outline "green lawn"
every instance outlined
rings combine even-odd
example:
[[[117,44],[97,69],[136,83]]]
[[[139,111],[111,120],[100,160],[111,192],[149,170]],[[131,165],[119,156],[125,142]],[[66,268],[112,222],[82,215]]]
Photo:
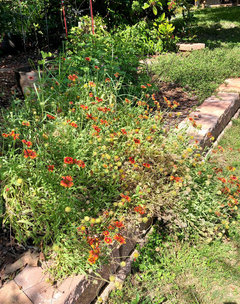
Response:
[[[114,291],[109,299],[108,304],[136,304],[140,303],[149,304],[158,304],[156,303],[172,304],[238,304],[240,300],[240,265],[239,260],[240,252],[239,245],[236,231],[240,232],[240,227],[234,226],[235,233],[231,235],[232,240],[223,242],[217,241],[195,245],[179,243],[169,238],[162,241],[162,233],[155,231],[151,238],[149,243],[143,250],[140,255],[138,263],[135,263],[135,272],[127,279],[122,290]]]
[[[168,81],[176,83],[195,93],[201,102],[207,97],[211,95],[218,86],[228,77],[240,77],[240,7],[232,7],[228,8],[222,8],[199,10],[195,11],[195,17],[190,28],[190,35],[181,39],[185,42],[202,42],[206,43],[206,49],[189,53],[183,53],[179,54],[173,53],[166,54],[159,56],[152,66],[152,72],[157,75],[158,81]],[[178,22],[179,20],[174,21]]]

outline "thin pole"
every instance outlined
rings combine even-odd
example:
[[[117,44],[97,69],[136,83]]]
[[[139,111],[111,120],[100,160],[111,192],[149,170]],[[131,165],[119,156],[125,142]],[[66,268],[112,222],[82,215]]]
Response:
[[[90,0],[90,10],[91,14],[92,26],[92,32],[94,36],[94,25],[93,12],[92,4],[92,0]]]
[[[67,26],[65,13],[64,0],[61,0],[63,15],[65,27],[66,35],[67,39],[68,37],[68,35]]]

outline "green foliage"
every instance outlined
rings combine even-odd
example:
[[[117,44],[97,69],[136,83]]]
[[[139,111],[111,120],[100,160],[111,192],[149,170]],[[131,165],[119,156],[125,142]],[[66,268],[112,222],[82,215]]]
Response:
[[[238,77],[240,65],[239,48],[235,47],[236,48],[217,48],[213,50],[206,49],[200,51],[196,51],[190,54],[179,54],[177,55],[172,53],[159,57],[152,68],[154,73],[158,74],[160,80],[174,82],[193,91],[199,98],[202,102],[206,97],[210,96],[219,85],[224,82],[224,80],[230,77]]]

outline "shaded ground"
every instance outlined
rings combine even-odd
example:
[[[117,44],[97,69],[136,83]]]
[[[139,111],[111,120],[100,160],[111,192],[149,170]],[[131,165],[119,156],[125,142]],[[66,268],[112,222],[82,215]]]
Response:
[[[39,56],[33,52],[23,53],[16,55],[8,55],[0,57],[0,106],[7,106],[12,97],[22,98],[21,92],[17,84],[15,74],[15,70],[27,66],[36,65],[38,58],[39,60]]]
[[[167,108],[166,104],[162,104],[162,109],[167,111],[165,115],[165,120],[167,121],[167,125],[178,125],[182,120],[186,118],[189,114],[199,103],[199,101],[197,97],[186,90],[180,86],[174,83],[165,82],[156,80],[155,81],[153,76],[153,80],[159,89],[156,95],[158,100],[163,101],[164,97],[173,103],[175,100],[179,105],[175,109],[171,109]]]

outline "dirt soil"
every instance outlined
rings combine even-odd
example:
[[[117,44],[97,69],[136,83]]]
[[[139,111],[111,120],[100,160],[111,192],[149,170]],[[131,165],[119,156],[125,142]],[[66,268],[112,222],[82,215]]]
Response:
[[[0,107],[6,107],[9,105],[9,101],[14,97],[18,98],[22,98],[22,95],[17,83],[15,73],[16,70],[26,66],[36,66],[38,59],[40,59],[39,55],[33,52],[29,52],[25,53],[21,53],[21,54],[1,56],[0,59]]]
[[[156,94],[157,99],[162,103],[162,109],[166,111],[165,115],[166,125],[170,127],[177,125],[189,115],[199,104],[198,97],[193,94],[189,92],[185,89],[174,83],[163,82],[161,81],[156,81],[153,77],[153,81],[157,86],[159,90]],[[168,100],[172,102],[176,101],[179,105],[174,109],[168,109],[165,103],[163,103],[164,97],[168,99]],[[177,113],[181,114],[178,117]]]

